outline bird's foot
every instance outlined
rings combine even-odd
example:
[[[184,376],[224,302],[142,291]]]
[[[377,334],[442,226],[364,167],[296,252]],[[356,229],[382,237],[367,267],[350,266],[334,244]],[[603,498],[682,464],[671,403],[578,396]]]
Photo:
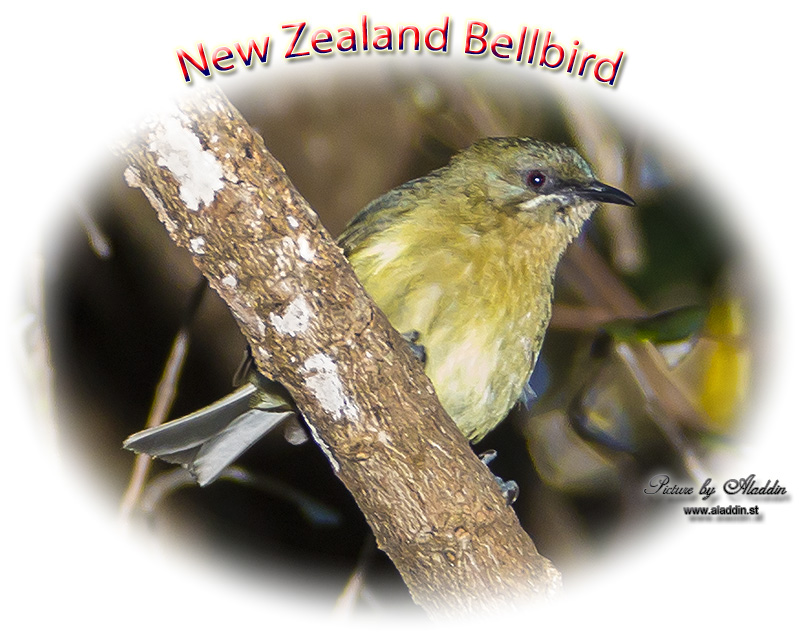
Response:
[[[511,505],[517,500],[520,491],[519,486],[515,481],[511,480],[506,481],[494,474],[495,481],[497,482],[504,497],[507,505]],[[496,450],[490,449],[479,455],[479,459],[488,467],[496,459],[498,455]]]
[[[418,343],[420,336],[419,331],[414,330],[403,333],[402,336],[406,341],[415,357],[423,364],[425,364],[427,356],[425,347]]]
[[[495,479],[498,483],[507,505],[511,505],[514,504],[519,496],[520,490],[518,484],[513,480],[504,481],[499,477],[495,475]]]

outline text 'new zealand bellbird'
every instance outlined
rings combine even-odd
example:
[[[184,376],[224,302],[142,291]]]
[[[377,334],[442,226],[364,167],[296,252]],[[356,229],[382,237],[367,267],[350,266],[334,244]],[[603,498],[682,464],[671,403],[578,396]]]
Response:
[[[481,140],[454,156],[446,166],[396,188],[372,202],[352,219],[338,241],[363,285],[397,330],[410,337],[442,404],[464,435],[474,442],[481,439],[506,416],[518,400],[524,397],[551,315],[554,275],[560,256],[601,202],[634,206],[634,201],[620,190],[597,181],[588,163],[573,148],[526,138],[491,138]],[[183,418],[133,435],[124,443],[127,448],[185,465],[202,485],[211,482],[250,445],[293,414],[287,398],[254,380],[212,405]]]

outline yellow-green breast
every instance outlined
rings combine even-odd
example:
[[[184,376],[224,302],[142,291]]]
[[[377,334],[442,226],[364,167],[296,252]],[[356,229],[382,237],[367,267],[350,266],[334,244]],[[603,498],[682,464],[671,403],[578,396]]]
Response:
[[[426,370],[444,407],[466,437],[477,441],[495,427],[517,402],[532,371],[550,317],[553,265],[542,263],[536,256],[551,254],[541,250],[542,238],[536,236],[538,230],[508,217],[495,229],[476,229],[467,225],[440,224],[440,217],[419,211],[415,215],[397,221],[352,250],[348,256],[361,282],[399,332],[418,331],[426,353]]]

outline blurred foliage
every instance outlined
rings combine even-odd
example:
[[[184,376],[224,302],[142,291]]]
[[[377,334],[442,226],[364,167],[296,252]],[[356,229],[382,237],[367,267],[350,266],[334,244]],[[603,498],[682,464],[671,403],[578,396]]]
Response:
[[[597,552],[614,533],[643,522],[656,505],[643,499],[642,484],[657,469],[690,476],[699,474],[727,446],[747,392],[751,358],[749,295],[740,257],[718,215],[672,155],[631,124],[623,125],[576,94],[556,95],[537,82],[511,83],[489,76],[450,77],[386,74],[371,78],[317,77],[313,83],[275,87],[254,85],[232,98],[334,235],[365,204],[391,188],[440,166],[457,150],[479,138],[494,135],[522,135],[572,144],[586,156],[601,178],[633,195],[638,208],[604,207],[567,253],[557,275],[555,315],[532,383],[539,397],[529,411],[518,409],[477,448],[499,450],[494,472],[521,485],[517,511],[541,552],[569,572],[572,560]],[[53,234],[46,260],[46,321],[54,370],[54,400],[64,439],[79,466],[113,506],[120,499],[134,458],[120,448],[123,438],[142,427],[171,342],[198,276],[187,254],[174,247],[140,192],[124,186],[120,164],[112,162],[106,179],[87,202],[89,241],[85,216],[69,216]],[[276,433],[244,455],[232,476],[204,490],[189,486],[167,466],[155,462],[146,512],[150,525],[178,532],[180,543],[251,567],[267,560],[315,575],[333,603],[369,534],[360,514],[315,445],[292,446]],[[172,416],[185,414],[227,394],[245,343],[221,301],[210,294],[192,324],[192,341]],[[377,606],[404,591],[390,564],[381,556],[371,567],[364,602]],[[111,251],[92,251],[106,241]]]

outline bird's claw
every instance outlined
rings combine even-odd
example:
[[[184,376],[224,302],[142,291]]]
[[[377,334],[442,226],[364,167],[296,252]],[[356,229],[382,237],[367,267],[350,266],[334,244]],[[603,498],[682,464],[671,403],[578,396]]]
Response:
[[[495,475],[495,479],[498,483],[507,505],[512,505],[517,499],[520,492],[519,485],[513,480],[504,481],[499,477]]]
[[[519,486],[515,481],[511,480],[506,481],[496,475],[493,475],[506,501],[506,504],[510,506],[517,500],[520,491]],[[497,451],[492,448],[480,454],[479,459],[488,467],[496,459],[498,455]]]
[[[402,336],[406,341],[415,357],[423,364],[425,364],[427,356],[425,347],[418,343],[420,336],[419,331],[413,330],[402,334]]]

